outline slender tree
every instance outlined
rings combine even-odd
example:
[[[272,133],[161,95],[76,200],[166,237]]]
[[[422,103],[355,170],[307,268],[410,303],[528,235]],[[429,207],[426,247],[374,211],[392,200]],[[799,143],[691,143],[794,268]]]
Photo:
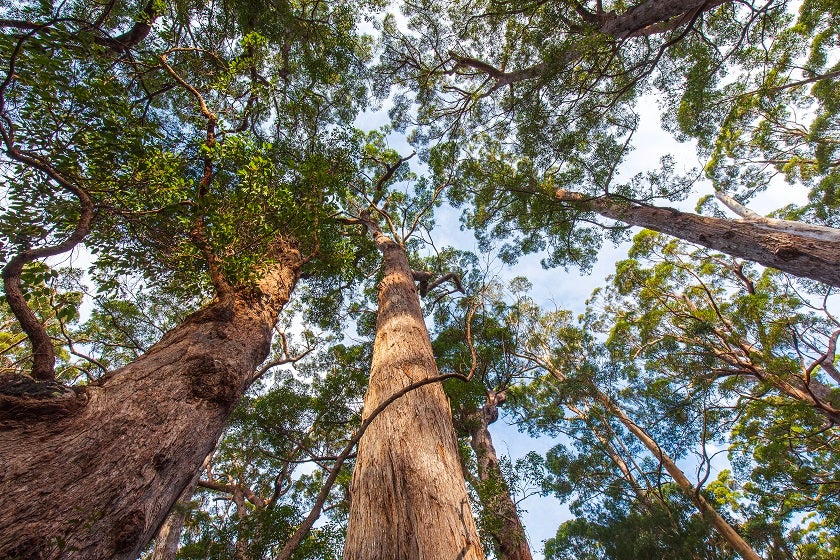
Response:
[[[480,273],[475,255],[442,250],[432,259],[438,267],[459,271],[459,283],[473,296],[447,302],[435,310],[436,327],[433,345],[439,366],[445,371],[463,371],[470,367],[475,372],[469,384],[450,382],[445,387],[451,404],[456,432],[471,452],[461,451],[463,469],[476,497],[480,535],[500,560],[530,560],[532,556],[528,540],[509,478],[512,474],[503,470],[502,458],[496,450],[489,426],[499,420],[501,407],[506,403],[508,389],[527,375],[528,366],[512,359],[505,350],[513,346],[511,330],[490,313],[481,309],[485,304],[483,294],[497,288]],[[470,324],[469,332],[465,329],[467,320]],[[465,331],[470,333],[469,340],[465,339]],[[435,302],[441,301],[442,296],[436,296]]]
[[[610,416],[619,422],[647,451],[670,476],[678,487],[706,521],[742,558],[756,560],[761,558],[750,545],[717,510],[714,505],[700,491],[703,481],[697,486],[689,479],[673,457],[656,440],[649,432],[635,421],[615,399],[598,386],[597,351],[591,336],[569,324],[570,313],[562,311],[551,313],[544,313],[530,301],[526,299],[518,302],[515,312],[518,317],[518,327],[524,330],[513,352],[516,356],[537,366],[555,383],[557,396],[562,405],[567,398],[572,401],[571,409],[578,415],[588,417],[581,409],[596,406],[601,408]],[[605,433],[602,426],[596,430],[603,437]]]

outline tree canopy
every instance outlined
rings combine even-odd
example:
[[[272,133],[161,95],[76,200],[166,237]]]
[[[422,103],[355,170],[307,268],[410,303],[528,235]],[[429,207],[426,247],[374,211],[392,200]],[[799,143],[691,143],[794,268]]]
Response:
[[[423,0],[412,2],[284,0],[94,2],[0,1],[0,268],[0,445],[7,468],[0,478],[0,558],[324,558],[361,558],[384,543],[411,558],[445,540],[470,558],[530,560],[536,549],[520,499],[528,493],[558,498],[570,511],[543,548],[544,558],[747,558],[821,560],[840,554],[837,437],[840,415],[836,291],[840,285],[840,129],[840,6],[829,0],[743,2],[686,0],[587,1]],[[551,287],[533,285],[523,264],[536,253],[544,268],[589,271],[604,255],[604,243],[623,244],[614,272],[586,301],[553,303]],[[651,105],[657,106],[664,142],[691,142],[700,167],[638,142]],[[508,458],[494,438],[509,424],[550,448]],[[630,159],[644,159],[643,172],[627,174]],[[776,192],[766,216],[754,210]],[[464,236],[446,235],[459,217]],[[387,111],[387,125],[370,124]]]

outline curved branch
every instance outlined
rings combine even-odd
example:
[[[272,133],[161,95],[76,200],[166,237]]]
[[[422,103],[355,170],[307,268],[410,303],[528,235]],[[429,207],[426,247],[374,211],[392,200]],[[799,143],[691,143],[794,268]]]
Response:
[[[31,343],[33,355],[32,377],[42,381],[50,381],[55,379],[55,352],[52,341],[44,326],[27,304],[22,289],[21,275],[25,265],[33,261],[58,255],[70,250],[80,243],[90,231],[94,210],[94,204],[87,192],[60,174],[47,162],[40,158],[26,154],[13,146],[9,146],[7,152],[12,158],[42,171],[79,199],[80,205],[80,217],[72,233],[63,241],[54,245],[21,251],[9,260],[2,270],[3,284],[9,306]]]
[[[412,383],[401,389],[379,404],[361,424],[356,432],[336,459],[335,463],[329,473],[308,516],[293,534],[277,556],[275,560],[289,560],[302,541],[308,534],[314,524],[320,516],[324,505],[343,465],[367,429],[381,412],[385,410],[389,405],[409,392],[426,385],[452,378],[456,378],[466,381],[470,380],[471,373],[467,376],[454,373],[438,375]]]

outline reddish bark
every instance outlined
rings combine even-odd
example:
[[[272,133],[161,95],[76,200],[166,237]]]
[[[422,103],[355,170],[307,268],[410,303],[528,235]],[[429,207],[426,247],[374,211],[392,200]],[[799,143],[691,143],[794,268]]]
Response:
[[[273,326],[298,277],[301,260],[299,252],[287,243],[277,242],[274,264],[267,268],[256,289],[234,291],[190,316],[136,361],[83,388],[38,398],[25,394],[0,394],[0,448],[4,467],[0,475],[0,556],[26,559],[69,558],[133,560],[157,532],[170,510],[216,443],[229,416],[250,381],[255,368],[268,354]]]
[[[449,404],[439,383],[433,383],[409,392],[388,406],[370,425],[360,441],[351,487],[351,504],[344,558],[348,560],[388,559],[393,560],[483,560],[483,556],[468,499],[459,460]],[[411,270],[403,247],[368,224],[384,261],[384,277],[379,286],[379,307],[369,389],[365,397],[364,409],[368,415],[384,400],[413,383],[436,376],[437,370]]]

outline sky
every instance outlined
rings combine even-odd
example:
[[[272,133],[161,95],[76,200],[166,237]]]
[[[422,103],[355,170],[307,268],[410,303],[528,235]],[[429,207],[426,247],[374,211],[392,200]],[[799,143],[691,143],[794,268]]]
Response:
[[[524,256],[513,269],[496,262],[493,266],[502,280],[508,280],[516,276],[526,276],[533,285],[532,297],[543,306],[569,309],[577,313],[583,312],[586,301],[595,288],[604,284],[606,277],[613,272],[615,262],[626,256],[629,242],[616,247],[607,242],[599,254],[599,259],[589,274],[583,276],[578,270],[544,269],[539,262],[543,255],[537,254]],[[656,98],[647,95],[639,104],[640,125],[634,136],[633,146],[644,146],[633,151],[618,171],[619,179],[628,179],[636,173],[648,170],[651,164],[667,153],[673,155],[677,163],[677,172],[688,170],[702,165],[697,156],[693,143],[679,143],[661,127]],[[524,499],[519,505],[523,508],[523,520],[535,558],[542,559],[543,542],[547,539],[553,537],[559,524],[570,518],[568,509],[555,498],[535,495]],[[532,451],[544,453],[557,442],[549,438],[533,439],[510,424],[510,419],[502,408],[499,421],[493,424],[490,429],[497,451],[508,456],[514,461]],[[471,232],[462,230],[458,210],[444,207],[436,216],[435,238],[455,246],[481,254]],[[750,203],[751,209],[763,214],[787,204],[805,202],[805,191],[777,183]],[[355,122],[359,128],[370,130],[379,128],[389,123],[386,106],[378,110],[366,112]],[[683,202],[675,205],[682,209],[692,211],[699,197],[712,192],[709,182],[699,181],[694,193]],[[71,256],[62,258],[63,264],[86,268],[91,264],[91,256],[83,251],[75,251]],[[409,155],[413,150],[402,134],[392,133],[388,138],[389,144],[403,155]],[[83,310],[83,319],[91,307],[87,301]]]

